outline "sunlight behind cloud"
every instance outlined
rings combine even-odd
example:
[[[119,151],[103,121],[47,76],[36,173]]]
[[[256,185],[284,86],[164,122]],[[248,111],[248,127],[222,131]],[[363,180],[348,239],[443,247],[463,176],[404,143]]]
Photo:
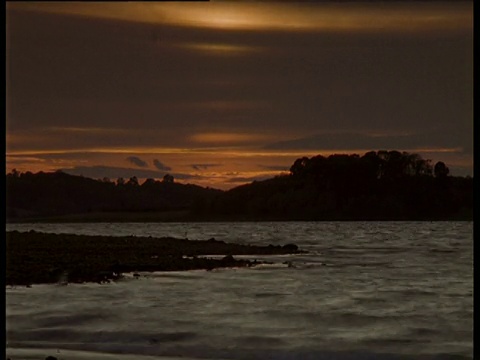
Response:
[[[198,143],[230,144],[249,143],[264,141],[271,139],[271,137],[266,135],[256,134],[227,133],[198,133],[190,137],[191,140]]]
[[[223,147],[219,146],[215,148],[195,148],[190,149],[172,148],[149,148],[145,147],[89,149],[80,150],[53,150],[12,152],[7,154],[7,173],[14,168],[20,171],[53,171],[67,167],[84,166],[96,168],[100,166],[120,167],[124,166],[126,156],[137,156],[151,165],[153,159],[161,158],[163,162],[172,166],[175,170],[189,177],[188,182],[206,186],[210,186],[226,189],[261,178],[270,178],[281,173],[286,173],[295,160],[305,156],[310,157],[318,155],[328,156],[332,154],[357,154],[361,156],[372,149],[325,150],[291,151],[278,151],[241,147]],[[420,154],[424,159],[441,160],[445,161],[450,166],[471,167],[471,158],[464,159],[458,149],[437,148],[431,149],[401,149],[405,151]],[[222,164],[220,169],[192,167],[196,163],[213,164]],[[217,139],[213,134],[202,134],[205,140]],[[258,167],[259,161],[262,165],[260,170]],[[217,145],[226,145],[221,142]],[[222,135],[228,137],[228,133]]]
[[[261,50],[257,47],[245,46],[239,45],[211,43],[183,43],[176,46],[183,49],[191,50],[211,55],[228,56],[232,56],[245,55],[251,53],[259,52]]]
[[[418,3],[413,6],[400,3],[376,4],[362,3],[358,4],[324,3],[320,4],[300,3],[235,3],[231,2],[211,3],[158,3],[154,2],[96,3],[70,2],[66,3],[54,2],[34,2],[14,4],[7,3],[8,9],[18,9],[84,16],[156,24],[167,24],[175,26],[206,28],[225,30],[314,31],[375,31],[379,30],[408,32],[416,30],[447,29],[461,28],[473,29],[472,3],[467,2],[461,6],[452,6],[448,3]]]
[[[161,13],[166,16],[164,21],[179,25],[212,28],[227,30],[259,30],[338,31],[352,30],[359,31],[364,30],[368,31],[382,29],[408,31],[420,28],[429,28],[460,27],[471,26],[472,18],[469,12],[453,10],[444,5],[440,6],[424,4],[419,4],[414,8],[408,8],[400,4],[390,4],[380,7],[367,4],[349,4],[345,6],[341,4],[302,4],[286,3],[280,4],[256,3],[170,4],[155,4],[155,8]]]
[[[48,129],[54,132],[69,133],[101,133],[105,134],[118,133],[124,133],[130,131],[127,129],[108,128],[92,127],[51,127]]]

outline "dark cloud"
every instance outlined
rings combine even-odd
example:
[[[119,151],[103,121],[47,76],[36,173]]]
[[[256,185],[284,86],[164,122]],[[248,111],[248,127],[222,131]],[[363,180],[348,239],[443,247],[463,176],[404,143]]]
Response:
[[[12,81],[8,81],[9,107],[8,125],[13,128],[71,124],[94,126],[99,123],[107,127],[120,126],[127,129],[178,130],[161,139],[162,143],[172,137],[178,140],[187,126],[195,129],[220,127],[250,130],[277,128],[309,132],[321,129],[361,129],[368,127],[387,129],[431,128],[435,124],[443,124],[452,128],[463,122],[464,131],[472,130],[473,46],[471,28],[461,33],[415,33],[415,36],[386,34],[381,32],[365,35],[353,31],[340,34],[297,32],[286,34],[265,31],[227,32],[160,25],[156,27],[163,39],[175,39],[154,44],[152,40],[153,27],[134,23],[93,20],[85,18],[9,11],[8,33],[9,37],[8,63]],[[207,56],[193,52],[187,56],[177,45],[185,42],[230,43],[261,47],[266,51],[251,57]],[[201,103],[212,102],[241,101],[248,104],[260,101],[268,105],[263,108],[247,107],[243,109],[203,108]]]
[[[288,171],[290,167],[290,165],[259,165],[257,166],[263,169],[277,171]]]
[[[465,136],[457,132],[451,132],[445,131],[433,130],[429,132],[398,134],[365,134],[352,132],[319,134],[308,137],[273,143],[265,146],[266,149],[283,150],[337,150],[370,149],[374,150],[381,149],[395,149],[399,150],[408,149],[436,148],[441,149],[458,149],[459,152],[464,151],[464,146],[469,147],[470,143],[474,139],[469,140],[469,135]]]
[[[154,159],[153,161],[153,165],[158,169],[162,171],[168,171],[172,170],[172,168],[168,166],[167,166],[158,160],[159,159]]]
[[[148,166],[147,162],[144,161],[138,157],[134,156],[131,156],[126,159],[126,160],[135,165],[139,167],[148,167]]]
[[[234,177],[230,178],[225,182],[232,183],[244,183],[256,181],[260,181],[272,178],[274,176],[268,175],[262,175],[262,176],[242,177]]]
[[[198,170],[206,170],[211,167],[217,167],[223,165],[221,164],[212,163],[210,164],[192,164],[190,165],[193,169]]]
[[[167,173],[153,170],[139,169],[130,168],[114,167],[100,165],[98,166],[76,166],[76,167],[60,169],[62,171],[74,175],[79,175],[96,179],[106,177],[113,179],[120,178],[118,177],[127,178],[135,176],[138,178],[148,178],[161,179]],[[203,178],[200,176],[181,173],[173,173],[171,174],[174,178],[184,180]]]
[[[42,159],[49,160],[70,160],[68,161],[76,160],[80,160],[93,159],[98,158],[99,153],[95,152],[89,152],[79,151],[77,152],[71,152],[49,153],[43,153],[35,154],[35,157]],[[23,157],[29,155],[16,155],[16,157]]]
[[[460,147],[473,158],[473,31],[469,18],[473,16],[472,3],[461,1],[438,5],[432,1],[421,3],[422,11],[443,16],[433,16],[422,26],[410,27],[408,18],[402,19],[406,26],[395,32],[379,29],[368,32],[355,28],[339,31],[301,31],[257,29],[226,31],[165,22],[160,15],[156,24],[24,11],[21,4],[7,6],[6,117],[8,151],[69,150],[149,147],[192,148],[192,134],[233,131],[246,133],[297,134],[300,140],[269,144],[268,149],[281,151],[288,149],[323,149],[441,147]],[[240,56],[229,55],[228,50],[221,53],[208,52],[210,44],[248,50]],[[363,135],[366,130],[388,133],[421,134],[376,137]],[[75,129],[84,128],[90,131],[43,132],[54,127]],[[396,3],[415,12],[418,6],[413,1]],[[372,10],[372,5],[360,4],[356,7],[361,15]],[[446,21],[446,27],[428,28],[430,21]],[[461,26],[447,25],[459,17],[465,20]],[[161,171],[171,171],[170,167],[159,162]],[[311,136],[323,132],[345,134]],[[348,14],[354,7],[346,3]],[[336,24],[335,18],[324,19]]]

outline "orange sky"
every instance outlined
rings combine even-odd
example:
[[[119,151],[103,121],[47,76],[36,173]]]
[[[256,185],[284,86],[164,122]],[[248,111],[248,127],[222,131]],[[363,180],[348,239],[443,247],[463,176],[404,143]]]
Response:
[[[372,150],[393,149],[419,153],[425,158],[445,161],[455,175],[473,174],[473,8],[471,2],[328,3],[150,3],[134,2],[106,3],[31,2],[7,4],[7,120],[6,124],[7,170],[49,171],[58,169],[93,177],[161,177],[168,171],[179,181],[226,189],[256,179],[268,178],[288,169],[297,157],[336,153],[363,153]]]

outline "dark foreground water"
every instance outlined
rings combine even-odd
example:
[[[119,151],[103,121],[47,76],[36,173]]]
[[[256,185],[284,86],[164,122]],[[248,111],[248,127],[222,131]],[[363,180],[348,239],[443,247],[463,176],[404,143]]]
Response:
[[[8,224],[7,230],[30,230],[84,234],[167,236],[223,240],[231,242],[259,244],[282,244],[293,242],[311,253],[291,256],[255,257],[270,260],[276,264],[256,268],[146,274],[138,279],[130,277],[113,284],[55,285],[35,285],[31,288],[19,287],[6,289],[7,356],[13,359],[44,359],[48,354],[63,359],[117,359],[121,360],[172,359],[450,359],[473,358],[473,222],[277,222],[273,223],[182,223],[24,224]],[[287,267],[285,261],[291,261],[294,267]]]

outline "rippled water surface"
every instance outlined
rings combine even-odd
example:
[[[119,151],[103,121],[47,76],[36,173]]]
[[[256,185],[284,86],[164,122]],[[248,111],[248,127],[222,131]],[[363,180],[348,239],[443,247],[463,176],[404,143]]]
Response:
[[[277,244],[296,243],[309,254],[252,258],[269,260],[275,264],[256,268],[143,274],[138,280],[132,277],[110,284],[35,285],[31,288],[20,287],[6,288],[7,355],[14,359],[44,359],[48,354],[63,359],[315,359],[428,359],[473,358],[473,222],[274,222],[270,223],[139,223],[43,224],[8,224],[7,230],[107,235],[170,236],[201,240],[213,237],[229,242],[257,244]],[[285,261],[291,261],[294,267],[286,267]]]

